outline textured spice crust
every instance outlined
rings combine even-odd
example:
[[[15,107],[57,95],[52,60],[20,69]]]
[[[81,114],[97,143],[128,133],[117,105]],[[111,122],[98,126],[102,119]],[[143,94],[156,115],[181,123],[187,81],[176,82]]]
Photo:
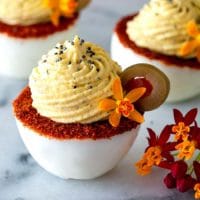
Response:
[[[71,26],[74,25],[79,16],[79,14],[77,13],[71,18],[64,18],[64,17],[60,19],[60,22],[58,26],[54,26],[52,23],[53,22],[49,22],[37,24],[27,26],[13,25],[8,25],[0,21],[0,33],[2,33],[7,34],[7,35],[12,37],[25,39],[27,38],[31,38],[46,37],[54,33],[66,30]]]
[[[185,66],[195,69],[199,69],[200,71],[200,62],[195,58],[189,59],[185,59],[179,58],[175,56],[169,56],[152,51],[146,48],[138,47],[135,42],[131,41],[129,38],[127,32],[126,34],[127,22],[131,20],[136,16],[137,16],[137,13],[134,14],[123,18],[117,23],[117,24],[115,28],[115,32],[117,35],[121,43],[126,47],[131,49],[136,53],[140,55],[148,58],[154,60],[158,60],[164,63],[169,66],[169,67],[174,65],[178,67],[187,67]]]
[[[29,87],[26,87],[21,93],[14,101],[13,104],[14,114],[19,121],[23,123],[23,125],[35,131],[39,134],[45,136],[49,138],[54,138],[62,140],[65,139],[87,139],[89,138],[94,140],[102,138],[109,138],[115,135],[121,134],[134,128],[139,124],[130,120],[126,118],[121,119],[120,125],[116,128],[112,127],[107,120],[105,121],[101,121],[90,124],[82,124],[74,123],[68,124],[58,123],[40,115],[32,106],[31,92]]]

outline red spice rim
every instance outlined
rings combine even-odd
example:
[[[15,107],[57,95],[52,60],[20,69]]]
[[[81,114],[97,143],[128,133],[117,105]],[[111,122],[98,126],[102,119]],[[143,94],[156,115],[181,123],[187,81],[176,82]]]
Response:
[[[120,21],[119,20],[114,30],[118,37],[118,38],[123,46],[129,48],[136,53],[142,56],[152,60],[156,60],[160,61],[170,67],[173,67],[174,65],[178,67],[184,68],[188,68],[187,67],[195,69],[200,70],[200,63],[196,58],[188,59],[182,59],[175,56],[169,56],[162,54],[156,52],[148,49],[137,46],[136,43],[130,40],[127,33],[126,32],[127,22],[131,20],[136,16],[138,15],[138,13],[134,13],[134,14],[127,16],[123,17]]]
[[[50,139],[66,140],[67,139],[76,139],[80,140],[85,139],[90,139],[94,140],[101,139],[108,139],[116,135],[123,134],[128,131],[130,131],[137,128],[138,123],[132,121],[127,118],[121,118],[120,124],[117,128],[113,127],[109,124],[108,120],[96,122],[91,124],[83,124],[73,123],[69,124],[57,123],[46,117],[41,116],[32,106],[31,92],[29,87],[26,87],[17,98],[13,101],[13,109],[16,119],[20,121],[24,126],[34,131],[40,135]]]
[[[15,25],[9,25],[4,23],[0,21],[0,33],[4,34],[11,37],[25,39],[33,38],[37,38],[46,37],[57,32],[60,32],[68,29],[75,24],[79,16],[79,13],[77,13],[71,18],[66,18],[62,17],[58,26],[54,26],[51,22],[41,23],[27,26]]]

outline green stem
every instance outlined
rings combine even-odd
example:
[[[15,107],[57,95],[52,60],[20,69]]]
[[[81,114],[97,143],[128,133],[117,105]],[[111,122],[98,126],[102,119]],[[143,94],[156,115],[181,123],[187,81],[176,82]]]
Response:
[[[198,161],[200,161],[200,154],[199,152],[195,160]]]
[[[188,171],[189,175],[193,175],[192,174],[194,170],[193,165],[193,162],[189,167]],[[199,152],[194,160],[195,161],[200,161],[200,152]]]

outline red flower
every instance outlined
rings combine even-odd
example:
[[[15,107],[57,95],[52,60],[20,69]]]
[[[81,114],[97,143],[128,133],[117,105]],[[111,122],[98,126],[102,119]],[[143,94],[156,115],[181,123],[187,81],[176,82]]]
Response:
[[[195,109],[191,109],[189,112],[188,111],[184,117],[183,115],[179,110],[175,109],[173,111],[175,123],[178,124],[180,122],[184,122],[186,126],[188,126],[192,124],[194,121],[195,123],[195,119],[198,111],[197,108],[193,108]]]
[[[190,133],[188,139],[191,141],[195,141],[196,144],[195,145],[196,148],[199,149],[200,149],[200,129],[195,121],[195,125],[190,128]]]
[[[174,119],[176,124],[172,126],[172,131],[175,135],[175,139],[176,141],[183,140],[187,140],[189,136],[190,132],[190,126],[195,120],[197,114],[197,110],[196,108],[191,110],[184,116],[182,114],[179,110],[175,109],[173,110],[174,114]]]
[[[197,180],[200,184],[200,163],[196,161],[193,162],[194,171],[196,175]]]
[[[176,124],[168,125],[164,128],[159,137],[150,127],[148,130],[149,134],[148,141],[148,146],[145,151],[144,157],[147,161],[148,170],[148,174],[150,171],[152,166],[156,166],[170,170],[170,173],[167,174],[164,179],[164,184],[169,188],[176,188],[181,192],[185,192],[191,189],[194,189],[196,199],[200,199],[200,143],[200,128],[195,120],[197,113],[197,109],[195,108],[188,112],[185,116],[178,110],[174,108],[174,119]],[[195,154],[198,149],[198,153],[192,165],[187,164],[186,159],[193,158],[194,152]],[[175,142],[170,142],[172,134],[175,134]],[[176,153],[173,156],[172,152]],[[196,176],[195,178],[194,173]]]
[[[177,161],[173,163],[172,163],[171,167],[171,171],[172,175],[175,179],[179,179],[185,176],[188,169],[188,165],[182,160],[178,160],[180,161]]]
[[[196,181],[195,179],[190,176],[192,175],[185,175],[185,176],[179,179],[177,179],[176,186],[177,189],[181,192],[185,192],[189,190],[194,188]]]
[[[164,184],[167,186],[165,187],[172,189],[170,188],[175,188],[176,186],[176,180],[172,175],[172,173],[169,173],[169,175],[168,173],[164,179]]]
[[[148,142],[149,146],[146,148],[146,152],[150,147],[154,147],[156,146],[160,147],[161,151],[161,156],[167,160],[168,161],[172,162],[174,161],[174,157],[170,154],[170,151],[174,150],[176,145],[177,145],[177,142],[168,142],[169,138],[170,138],[171,130],[172,126],[171,125],[167,125],[162,131],[159,137],[157,137],[155,132],[153,130],[149,128],[147,129],[149,133]],[[161,164],[164,169],[166,164],[166,168],[169,168],[169,164],[168,166],[166,162],[165,163],[165,165],[162,165],[163,164],[161,161]]]

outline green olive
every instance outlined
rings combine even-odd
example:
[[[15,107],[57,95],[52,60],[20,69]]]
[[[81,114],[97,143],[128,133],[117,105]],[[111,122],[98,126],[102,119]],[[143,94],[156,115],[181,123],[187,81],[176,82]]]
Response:
[[[169,93],[170,87],[170,83],[168,77],[161,71],[152,65],[146,64],[140,63],[142,64],[137,64],[129,67],[122,72],[121,75],[122,85],[125,86],[132,79],[143,78],[145,79],[151,84],[152,88],[150,94],[146,95],[137,102],[138,108],[142,111],[149,111],[155,109],[164,103]]]

